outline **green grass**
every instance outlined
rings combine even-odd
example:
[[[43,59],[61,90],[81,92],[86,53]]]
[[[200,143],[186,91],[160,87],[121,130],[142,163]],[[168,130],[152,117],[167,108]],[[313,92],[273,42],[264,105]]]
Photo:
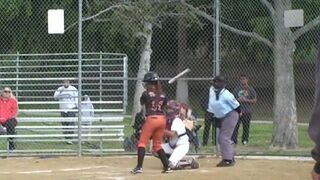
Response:
[[[302,126],[302,125],[298,127],[299,141],[299,147],[294,150],[277,150],[270,147],[271,143],[272,134],[273,128],[273,124],[263,124],[251,123],[250,133],[249,144],[246,146],[244,146],[240,143],[237,146],[237,154],[248,154],[255,155],[253,154],[270,155],[290,155],[309,156],[311,148],[315,145],[313,143],[310,139],[307,132],[307,126]],[[202,147],[201,152],[212,152],[212,145],[208,145],[210,146]],[[238,143],[241,142],[242,128],[243,127],[239,127],[239,132]],[[203,127],[199,133],[199,138],[202,139]],[[211,141],[211,136],[210,139]]]
[[[270,143],[272,135],[272,124],[262,124],[252,123],[250,135],[250,140],[249,145],[245,146],[239,144],[236,148],[238,154],[247,155],[286,155],[305,156],[309,156],[310,149],[313,147],[313,142],[309,138],[307,132],[307,126],[299,126],[299,148],[294,150],[275,150],[270,147]],[[71,149],[75,151],[77,150],[78,146],[77,144],[72,145],[68,145],[62,142],[28,142],[30,143],[23,142],[19,142],[17,145],[19,150],[44,149]],[[133,133],[133,129],[131,127],[131,119],[127,118],[124,121],[125,128],[124,131],[126,137],[129,137]],[[122,148],[122,142],[103,142],[102,146],[107,149]],[[209,142],[209,146],[201,147],[199,153],[214,153],[214,146]],[[99,142],[94,142],[83,146],[84,149],[99,149]],[[6,141],[4,138],[0,138],[0,149],[6,149]],[[203,127],[198,133],[198,137],[202,143]],[[29,131],[19,131],[18,134],[35,134]],[[23,125],[44,125],[41,123],[23,123]],[[239,138],[239,142],[241,142],[242,127],[240,127]],[[53,125],[60,125],[57,123],[50,123]],[[203,121],[197,122],[203,125]],[[211,135],[209,140],[211,143]]]

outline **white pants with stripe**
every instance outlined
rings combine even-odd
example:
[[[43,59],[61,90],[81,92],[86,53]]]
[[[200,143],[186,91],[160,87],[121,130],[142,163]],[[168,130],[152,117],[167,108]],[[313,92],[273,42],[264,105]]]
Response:
[[[166,144],[162,144],[162,147],[166,154],[170,154],[170,156],[169,161],[175,166],[177,166],[178,162],[185,157],[189,150],[189,143],[178,145],[176,145],[176,147],[174,149],[170,147],[169,143],[164,143]]]

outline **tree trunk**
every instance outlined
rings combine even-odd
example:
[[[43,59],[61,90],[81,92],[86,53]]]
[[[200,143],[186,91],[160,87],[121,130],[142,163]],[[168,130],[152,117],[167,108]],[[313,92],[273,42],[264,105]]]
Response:
[[[181,17],[179,20],[178,35],[178,63],[177,74],[185,69],[187,65],[187,56],[186,58],[187,50],[187,39],[186,22],[185,18]],[[180,102],[188,103],[188,83],[186,80],[182,80],[178,79],[177,81],[176,96],[176,100],[178,100]],[[184,3],[184,0],[181,0],[182,3]]]
[[[139,80],[137,80],[135,88],[134,103],[132,113],[132,123],[134,122],[135,114],[141,110],[140,99],[140,97],[144,90],[144,88],[142,84],[142,80],[141,80],[144,76],[144,74],[150,70],[150,60],[152,52],[151,46],[152,36],[152,24],[147,22],[145,22],[144,27],[144,31],[142,34],[142,35],[144,38],[144,43],[142,51],[140,57],[140,61],[139,68],[138,72],[137,77]]]
[[[290,149],[297,148],[298,144],[298,134],[297,123],[296,104],[295,89],[294,80],[293,57],[295,49],[294,39],[292,35],[292,31],[288,28],[284,28],[284,11],[290,9],[291,9],[291,0],[276,0],[275,3],[275,8],[276,12],[274,20],[275,32],[274,47],[273,51],[274,51],[275,65],[275,90],[274,121],[273,125],[274,125],[272,140],[272,147],[277,148],[286,149]]]

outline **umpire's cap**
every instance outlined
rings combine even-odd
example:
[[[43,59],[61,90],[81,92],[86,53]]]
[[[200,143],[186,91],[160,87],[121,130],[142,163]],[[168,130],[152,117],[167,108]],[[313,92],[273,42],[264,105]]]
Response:
[[[224,76],[222,75],[218,75],[213,78],[213,82],[226,82],[226,80]]]
[[[157,73],[150,71],[148,72],[144,75],[143,82],[155,82],[159,80],[159,77]]]

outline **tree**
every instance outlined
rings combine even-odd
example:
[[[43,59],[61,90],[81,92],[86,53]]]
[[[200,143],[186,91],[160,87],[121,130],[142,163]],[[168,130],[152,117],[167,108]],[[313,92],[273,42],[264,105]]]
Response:
[[[136,37],[140,38],[141,42],[141,50],[139,64],[139,68],[137,74],[138,79],[135,85],[135,91],[133,104],[132,117],[132,121],[134,120],[135,114],[141,110],[140,99],[141,94],[144,90],[143,86],[142,81],[144,74],[150,70],[150,66],[152,50],[151,49],[153,26],[161,27],[161,22],[168,17],[173,17],[179,15],[176,13],[180,10],[176,6],[169,2],[157,0],[137,0],[130,2],[122,2],[117,4],[120,6],[115,12],[113,17],[121,21],[127,31],[132,33]]]
[[[263,44],[268,48],[272,49],[275,67],[274,71],[275,73],[275,82],[274,119],[274,127],[272,139],[272,147],[277,148],[296,148],[298,145],[298,131],[297,126],[296,103],[293,69],[293,57],[296,47],[295,43],[300,37],[320,24],[320,15],[310,21],[304,26],[294,31],[284,26],[284,11],[292,9],[292,0],[273,0],[272,2],[267,0],[260,0],[260,2],[268,11],[271,19],[273,30],[273,37],[270,39],[261,35],[256,32],[250,32],[236,28],[222,22],[220,23],[221,27],[233,33],[243,36],[249,37]],[[188,3],[183,3],[198,15],[209,20],[213,23],[216,23],[216,19],[212,16],[204,11],[195,7]],[[315,6],[320,7],[319,1],[313,1]]]
[[[185,18],[184,17],[180,17],[179,19],[178,34],[178,65],[177,72],[181,72],[187,67],[185,67],[187,64],[187,39],[187,23]],[[188,103],[188,82],[185,80],[178,79],[177,81],[176,96],[176,100],[178,100],[180,102]],[[181,0],[182,3],[186,2],[184,1],[186,0]]]

